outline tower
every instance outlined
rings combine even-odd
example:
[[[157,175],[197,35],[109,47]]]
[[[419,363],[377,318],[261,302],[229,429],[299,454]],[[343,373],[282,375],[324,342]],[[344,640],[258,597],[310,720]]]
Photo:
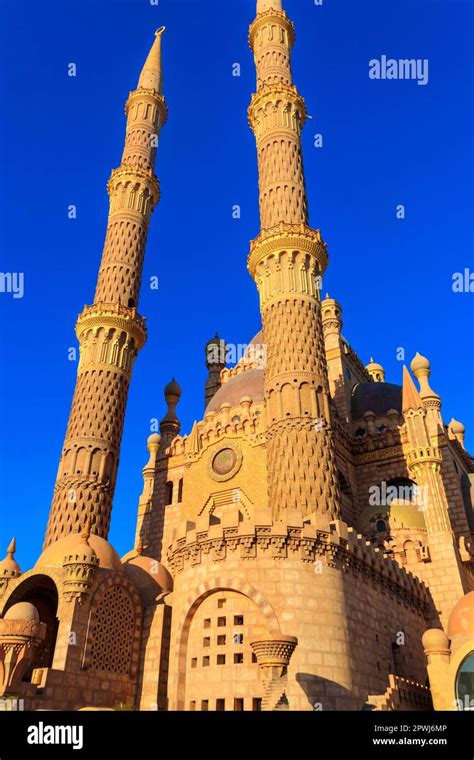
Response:
[[[133,364],[146,339],[145,321],[137,312],[147,234],[151,215],[159,199],[159,183],[154,173],[154,168],[159,134],[168,114],[162,91],[161,44],[164,27],[156,32],[155,40],[141,72],[136,90],[130,93],[126,106],[127,123],[125,144],[121,164],[112,174],[108,184],[110,203],[106,236],[93,304],[85,307],[76,324],[76,333],[81,351],[75,391],[57,476],[44,545],[45,547],[62,537],[81,528],[86,518],[90,518],[92,532],[104,538],[108,534],[127,399]]]
[[[418,487],[421,498],[421,508],[424,513],[430,557],[430,562],[424,567],[423,576],[428,580],[431,592],[442,621],[446,622],[448,614],[457,600],[467,591],[466,577],[449,516],[449,508],[441,476],[442,457],[435,438],[435,443],[429,433],[428,413],[406,367],[403,369],[403,410],[407,431],[407,440],[405,451],[409,471]]]
[[[258,160],[261,232],[251,245],[248,267],[259,292],[264,338],[267,350],[264,387],[266,403],[266,427],[269,506],[280,516],[287,510],[302,510],[305,515],[317,511],[332,517],[339,516],[339,500],[329,406],[329,388],[323,338],[320,296],[320,282],[328,261],[326,246],[319,231],[309,227],[307,201],[302,158],[301,135],[306,116],[305,103],[292,82],[291,51],[295,37],[293,25],[284,12],[280,0],[258,0],[257,16],[250,28],[249,41],[254,54],[257,73],[257,92],[253,95],[249,111],[249,122],[256,138]]]

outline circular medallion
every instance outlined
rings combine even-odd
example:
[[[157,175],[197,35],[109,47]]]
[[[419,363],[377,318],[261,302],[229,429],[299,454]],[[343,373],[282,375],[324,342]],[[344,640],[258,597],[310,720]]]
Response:
[[[235,466],[237,459],[235,451],[230,448],[225,448],[216,454],[212,462],[212,467],[215,473],[220,476],[227,475]]]
[[[211,460],[209,470],[211,475],[215,480],[220,481],[228,480],[236,474],[240,468],[242,459],[242,455],[239,449],[228,446],[221,449],[215,454]]]

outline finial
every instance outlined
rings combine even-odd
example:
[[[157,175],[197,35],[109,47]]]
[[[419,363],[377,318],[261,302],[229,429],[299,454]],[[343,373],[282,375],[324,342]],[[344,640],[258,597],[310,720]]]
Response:
[[[138,83],[138,88],[151,89],[156,91],[162,95],[162,71],[161,48],[161,43],[162,37],[165,27],[160,27],[155,33],[155,39],[141,72]]]
[[[166,386],[164,390],[165,399],[168,406],[167,413],[160,423],[160,430],[161,434],[168,433],[179,434],[180,428],[180,423],[176,413],[176,406],[180,399],[181,395],[181,388],[174,377]]]
[[[16,541],[15,537],[13,537],[7,549],[7,555],[12,558],[13,558],[14,555],[16,551]]]
[[[83,529],[81,535],[82,542],[88,544],[91,533],[91,520],[90,516],[88,516],[85,521]]]
[[[423,400],[429,402],[430,407],[439,411],[441,407],[441,397],[430,387],[429,380],[431,373],[430,363],[428,359],[417,352],[410,365],[412,371],[419,383],[420,389],[420,395]]]

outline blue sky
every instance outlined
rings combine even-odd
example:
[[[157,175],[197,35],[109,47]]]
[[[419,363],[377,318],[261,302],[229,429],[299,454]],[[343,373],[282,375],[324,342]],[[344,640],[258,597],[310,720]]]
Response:
[[[108,199],[105,188],[111,170],[119,165],[125,126],[123,105],[135,83],[157,27],[167,25],[163,46],[165,91],[170,117],[162,133],[156,169],[163,197],[152,219],[139,312],[148,318],[149,339],[135,366],[127,413],[110,539],[121,555],[132,547],[150,420],[164,415],[163,387],[174,374],[184,390],[178,410],[184,433],[203,415],[204,343],[216,331],[233,343],[245,343],[261,328],[256,289],[246,270],[247,245],[259,229],[255,143],[245,113],[255,86],[254,64],[247,42],[247,28],[254,16],[255,0],[159,0],[157,7],[146,0],[78,0],[66,3],[0,0],[0,93],[3,109],[0,131],[1,188],[0,207],[1,272],[24,272],[26,290],[21,300],[0,292],[0,473],[1,555],[13,534],[17,535],[19,561],[25,571],[40,552],[78,366],[68,359],[68,348],[75,346],[74,323],[84,304],[92,301],[105,232]],[[408,363],[417,350],[431,358],[433,388],[442,396],[444,417],[461,419],[467,427],[467,444],[474,442],[472,320],[473,293],[452,293],[452,273],[473,269],[473,96],[472,3],[449,0],[346,1],[286,0],[286,10],[296,25],[297,38],[293,59],[294,78],[312,116],[304,131],[305,165],[312,226],[321,228],[332,258],[323,286],[343,304],[344,334],[366,362],[372,355],[386,367],[387,380],[400,383],[402,367],[396,349],[404,347]],[[382,57],[429,59],[429,83],[423,87],[412,81],[370,80],[369,60]],[[145,286],[153,275],[160,277],[158,292]],[[77,220],[68,220],[68,205],[77,205]],[[407,218],[397,220],[396,205],[404,204]],[[314,148],[314,133],[323,134],[323,148]],[[241,205],[241,219],[232,219],[232,205]],[[75,79],[66,75],[71,61],[78,67]],[[232,77],[232,64],[241,64],[241,77]]]

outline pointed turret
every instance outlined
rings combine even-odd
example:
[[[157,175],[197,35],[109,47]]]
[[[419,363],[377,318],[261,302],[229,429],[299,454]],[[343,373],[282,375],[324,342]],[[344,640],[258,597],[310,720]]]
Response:
[[[16,542],[13,537],[8,547],[6,556],[0,563],[0,578],[13,578],[21,575],[21,569],[14,557],[16,550]]]
[[[409,410],[422,409],[424,408],[419,394],[411,376],[406,366],[403,366],[403,383],[402,406],[402,410],[404,413]]]
[[[155,32],[155,39],[141,72],[138,83],[138,87],[141,88],[154,90],[161,95],[163,87],[162,65],[161,50],[161,42],[165,27],[163,26]]]

